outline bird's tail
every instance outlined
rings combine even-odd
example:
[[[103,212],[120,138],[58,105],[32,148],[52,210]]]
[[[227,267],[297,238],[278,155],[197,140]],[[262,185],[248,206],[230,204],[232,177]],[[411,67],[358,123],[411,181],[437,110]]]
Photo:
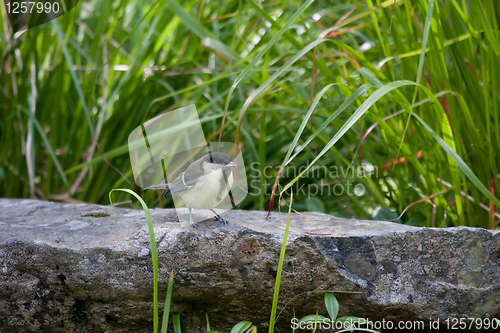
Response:
[[[168,188],[169,184],[167,183],[163,183],[165,184],[161,184],[145,187],[144,190],[150,189],[153,190],[157,190],[164,189]]]

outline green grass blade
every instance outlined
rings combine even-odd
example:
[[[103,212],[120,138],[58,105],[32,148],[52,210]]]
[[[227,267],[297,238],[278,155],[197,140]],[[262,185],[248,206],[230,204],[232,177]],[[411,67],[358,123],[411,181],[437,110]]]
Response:
[[[186,333],[186,328],[182,319],[181,314],[174,314],[173,317],[173,324],[175,333]]]
[[[92,136],[94,135],[95,130],[92,123],[90,115],[80,83],[78,79],[74,70],[74,65],[72,60],[62,32],[58,24],[57,20],[52,20],[51,22],[52,26],[56,32],[57,35],[67,63],[69,72],[78,94],[82,108],[84,111],[89,129]]]
[[[290,198],[289,208],[288,213],[287,220],[285,228],[284,236],[282,244],[276,278],[273,299],[272,308],[269,327],[269,333],[273,333],[274,331],[275,322],[279,292],[281,279],[281,275],[283,266],[283,262],[286,249],[288,233],[289,229],[291,213],[291,209],[293,200],[293,193],[292,191]]]
[[[366,91],[370,86],[366,85],[362,85],[330,116],[323,123],[306,141],[306,142],[297,149],[292,157],[285,161],[285,166],[289,164],[295,157],[307,147],[312,140],[316,137],[341,113],[355,100]]]
[[[321,99],[328,89],[336,84],[335,83],[325,86],[315,98],[308,111],[304,117],[302,122],[290,146],[283,162],[276,176],[275,182],[272,190],[270,203],[269,205],[268,216],[270,214],[274,200],[274,197],[280,177],[284,169],[284,166],[289,163],[289,158],[291,154],[295,148],[298,141],[311,116],[317,105]]]
[[[180,314],[174,314],[173,317],[173,325],[175,333],[182,333],[180,320]]]
[[[484,25],[484,30],[486,37],[490,43],[495,52],[496,56],[498,56],[500,52],[500,45],[498,39],[495,35],[495,32],[491,25],[490,21],[488,20],[486,12],[481,2],[477,2],[474,4],[478,7],[478,11],[482,20],[482,24]]]
[[[239,130],[244,115],[246,111],[252,102],[278,77],[284,72],[301,57],[315,47],[320,44],[327,41],[329,41],[325,39],[321,39],[313,42],[308,45],[301,50],[297,53],[281,67],[268,79],[254,91],[250,95],[246,100],[240,112],[239,121],[236,144],[240,143],[239,142]]]
[[[188,27],[193,33],[203,40],[203,44],[212,49],[220,52],[220,54],[229,59],[236,61],[240,58],[232,52],[228,47],[219,40],[206,28],[195,18],[187,11],[175,0],[168,0],[167,2],[169,6],[180,19],[182,23]]]
[[[294,150],[301,135],[309,120],[309,119],[316,107],[319,102],[328,89],[337,84],[333,83],[332,83],[323,88],[317,95],[314,100],[304,118],[288,150],[284,160],[283,164],[287,163],[289,158]]]
[[[145,214],[147,222],[149,234],[151,251],[152,260],[153,266],[153,285],[154,295],[153,299],[154,305],[154,321],[153,325],[154,333],[158,333],[158,324],[159,320],[158,313],[158,259],[155,236],[154,233],[154,227],[152,221],[151,215],[147,206],[143,199],[139,195],[133,191],[128,189],[112,189],[109,193],[109,200],[112,205],[113,203],[111,194],[116,191],[120,191],[128,193],[134,196],[140,203]],[[113,207],[116,212],[116,208],[113,205]]]
[[[320,153],[316,157],[307,167],[303,172],[302,172],[294,179],[285,186],[281,193],[282,194],[289,188],[311,167],[343,136],[348,129],[354,125],[354,124],[374,103],[394,89],[410,85],[414,85],[416,83],[409,81],[396,81],[388,84],[380,88],[371,95],[353,114],[328,143]]]
[[[484,195],[490,200],[498,207],[500,207],[500,202],[481,182],[470,168],[446,142],[430,127],[419,117],[415,113],[413,115],[424,127],[432,136],[446,152],[458,166],[459,168]]]
[[[371,14],[372,13],[379,11],[381,9],[398,4],[403,0],[386,0],[380,4],[353,16],[343,21],[339,24],[331,28],[327,29],[322,32],[322,36],[337,30],[343,27],[359,20]]]
[[[420,83],[421,78],[423,70],[424,63],[425,57],[425,51],[427,47],[427,44],[430,32],[432,18],[432,14],[434,9],[434,4],[435,0],[429,0],[429,4],[424,26],[424,33],[421,47],[419,61],[418,65],[416,83]]]
[[[35,115],[34,115],[28,110],[23,106],[19,105],[22,111],[29,116],[30,119],[35,126],[45,145],[46,149],[47,149],[58,172],[66,188],[67,193],[71,192],[70,191],[69,184],[65,174],[59,160],[58,160],[49,140],[44,132],[42,127],[38,121]]]
[[[162,322],[161,333],[165,333],[167,332],[169,316],[170,310],[171,298],[173,286],[173,280],[174,274],[172,270],[169,280],[166,298],[164,308]]]
[[[276,42],[287,30],[293,23],[305,10],[314,0],[307,0],[298,10],[273,37],[266,45],[252,60],[235,80],[232,85],[227,97],[226,100],[219,138],[220,138],[222,134],[222,130],[231,98],[233,93],[236,88],[240,83],[248,74],[254,68],[256,64],[269,50]],[[254,3],[251,0],[248,1],[252,4]]]
[[[427,43],[431,26],[432,14],[434,6],[434,0],[429,0],[429,5],[426,17],[424,28],[424,34],[422,42],[417,72],[417,77],[415,83],[420,84],[421,77],[422,75],[425,57],[425,51],[427,47]],[[417,94],[418,88],[419,87],[415,87],[414,96],[413,94],[412,104],[410,107],[410,111],[403,134],[396,158],[397,159],[399,155],[399,152],[403,143],[407,129],[409,126],[410,119],[412,114],[413,106],[415,102]]]
[[[217,38],[194,17],[183,7],[175,0],[167,0],[168,5],[173,12],[180,18],[181,22],[187,26],[192,32],[200,38],[210,38],[215,40]]]

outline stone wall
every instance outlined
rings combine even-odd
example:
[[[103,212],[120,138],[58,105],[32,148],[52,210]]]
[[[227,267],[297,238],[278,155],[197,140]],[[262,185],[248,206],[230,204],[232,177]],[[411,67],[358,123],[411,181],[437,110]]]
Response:
[[[0,199],[0,332],[151,332],[153,316],[153,277],[146,220],[142,210],[118,209],[128,222],[123,221],[110,206],[66,204],[32,200]],[[291,227],[284,264],[278,311],[293,297],[304,292],[318,290],[351,291],[336,294],[340,304],[340,316],[348,315],[397,321],[476,317],[500,317],[500,232],[466,227],[441,229],[412,227],[388,222],[341,219],[318,213],[292,214]],[[242,320],[253,321],[260,331],[267,331],[276,274],[286,218],[285,214],[274,213],[266,221],[264,212],[233,210],[224,215],[230,221],[229,225],[219,225],[207,211],[207,220],[194,229],[186,223],[179,223],[173,210],[155,208],[152,212],[159,255],[159,298],[164,301],[170,271],[175,273],[171,313],[182,313],[189,332],[206,332],[205,312],[209,316],[212,329],[228,332],[233,325]],[[278,318],[276,332],[289,332],[294,310],[297,317],[316,313],[327,315],[322,293],[308,293],[294,299]]]

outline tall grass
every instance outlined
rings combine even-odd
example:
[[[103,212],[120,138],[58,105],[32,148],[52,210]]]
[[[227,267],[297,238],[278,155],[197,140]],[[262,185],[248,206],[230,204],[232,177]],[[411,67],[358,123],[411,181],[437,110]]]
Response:
[[[126,187],[141,192],[133,184],[126,142],[131,130],[159,113],[192,103],[196,104],[208,140],[240,141],[245,161],[250,168],[251,193],[239,207],[246,209],[269,209],[274,183],[277,195],[288,185],[293,189],[297,210],[318,210],[341,217],[388,219],[419,226],[450,226],[463,225],[493,228],[498,226],[500,145],[499,100],[500,76],[498,62],[500,43],[498,26],[500,11],[494,0],[468,1],[464,0],[314,1],[275,0],[261,2],[232,0],[214,1],[136,1],[130,0],[92,1],[80,2],[73,10],[52,22],[30,29],[17,39],[10,32],[3,3],[0,28],[0,196],[107,203],[107,194],[111,188]],[[169,199],[158,201],[157,193],[144,192],[143,197],[148,205],[169,206]],[[329,171],[297,177],[299,167]],[[364,178],[351,174],[361,166],[374,171]],[[318,194],[308,197],[306,190],[329,183]],[[346,192],[348,180],[352,187],[361,183],[366,191]],[[334,166],[345,171],[350,165],[349,174],[342,176],[330,172]],[[126,198],[126,193],[116,193],[116,202]],[[277,182],[275,177],[283,164],[283,170]]]

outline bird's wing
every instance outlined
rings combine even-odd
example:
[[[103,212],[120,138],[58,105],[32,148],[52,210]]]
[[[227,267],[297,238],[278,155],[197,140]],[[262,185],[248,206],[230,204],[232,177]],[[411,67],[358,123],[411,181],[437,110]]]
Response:
[[[149,186],[142,189],[146,190],[150,189],[153,190],[158,190],[167,188],[169,184],[167,183],[162,183],[164,184],[160,184]]]
[[[170,196],[173,194],[185,191],[190,189],[196,184],[196,180],[188,180],[184,178],[184,182],[182,177],[184,173],[183,173],[173,182],[168,184],[168,188],[166,188],[165,192],[163,195],[165,198]]]
[[[173,194],[185,191],[190,189],[195,186],[197,182],[201,175],[196,173],[192,172],[194,170],[191,169],[193,165],[190,165],[187,170],[180,174],[173,182],[168,184],[168,187],[163,195],[166,198]]]

